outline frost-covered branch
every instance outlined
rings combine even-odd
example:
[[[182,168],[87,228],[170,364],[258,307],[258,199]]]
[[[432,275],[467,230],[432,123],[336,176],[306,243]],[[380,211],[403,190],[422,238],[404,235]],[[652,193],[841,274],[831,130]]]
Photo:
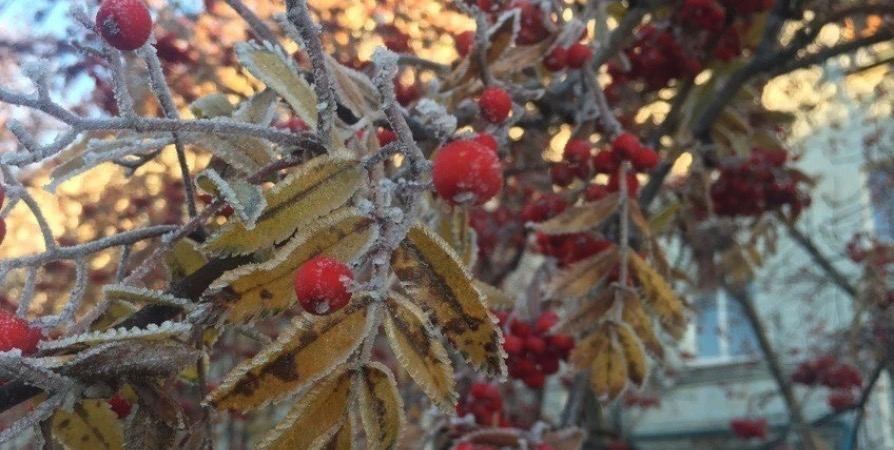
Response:
[[[306,0],[287,0],[287,16],[289,20],[298,30],[313,68],[314,82],[314,87],[319,103],[317,107],[319,116],[318,133],[323,142],[328,142],[332,133],[333,122],[337,105],[334,87],[325,60],[324,52],[319,35],[319,26],[313,22]]]

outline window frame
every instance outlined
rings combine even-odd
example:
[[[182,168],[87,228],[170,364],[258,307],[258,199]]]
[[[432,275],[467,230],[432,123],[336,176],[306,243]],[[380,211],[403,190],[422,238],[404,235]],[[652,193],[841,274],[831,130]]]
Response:
[[[752,363],[760,360],[758,353],[736,354],[731,353],[732,341],[729,331],[731,329],[729,303],[735,301],[724,288],[718,288],[712,292],[702,294],[699,298],[698,302],[712,301],[716,302],[717,320],[717,331],[716,335],[719,356],[700,356],[698,347],[699,335],[698,331],[700,314],[696,311],[690,321],[681,344],[682,349],[693,356],[684,360],[684,365],[691,368],[697,368]],[[752,339],[756,342],[756,336],[753,336],[753,331],[748,323],[748,329],[752,334]]]

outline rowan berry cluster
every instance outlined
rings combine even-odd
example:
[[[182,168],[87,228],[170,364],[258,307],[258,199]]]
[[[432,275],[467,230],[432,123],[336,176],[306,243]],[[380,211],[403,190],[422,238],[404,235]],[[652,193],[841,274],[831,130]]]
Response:
[[[790,155],[785,151],[755,148],[748,159],[738,159],[725,163],[720,167],[719,176],[711,185],[710,192],[714,212],[723,216],[758,216],[765,212],[779,210],[785,207],[789,208],[794,215],[811,204],[811,198],[799,185],[806,181],[799,171],[785,167]]]
[[[470,387],[465,398],[460,401],[457,405],[456,411],[458,416],[462,417],[468,414],[472,414],[477,424],[484,426],[508,426],[508,421],[503,410],[504,402],[500,391],[497,386],[485,383],[473,383]]]
[[[746,440],[751,439],[766,439],[768,435],[768,424],[766,419],[762,418],[737,418],[730,421],[730,426],[733,432],[738,438]]]
[[[506,331],[504,349],[508,355],[507,366],[510,377],[521,380],[529,387],[533,389],[539,389],[543,387],[545,382],[545,377],[557,373],[560,367],[560,361],[566,360],[574,346],[574,339],[570,336],[558,334],[550,334],[550,330],[558,323],[558,317],[553,311],[545,311],[532,323],[527,322],[514,318],[508,320],[508,324],[504,327]],[[504,315],[502,322],[507,321]]]

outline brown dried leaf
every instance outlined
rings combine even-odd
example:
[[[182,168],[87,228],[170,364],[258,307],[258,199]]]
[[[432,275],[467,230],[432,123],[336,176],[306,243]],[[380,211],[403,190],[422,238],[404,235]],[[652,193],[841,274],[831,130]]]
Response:
[[[585,203],[581,205],[569,208],[551,219],[531,225],[533,229],[539,232],[554,235],[576,233],[590,230],[597,227],[617,211],[619,204],[619,196],[616,192],[598,201]]]
[[[629,325],[621,323],[617,327],[617,333],[618,341],[624,353],[627,364],[627,376],[631,382],[638,386],[642,386],[648,373],[647,359],[640,340]]]
[[[571,265],[556,275],[549,284],[547,291],[551,297],[556,298],[566,297],[571,298],[579,298],[585,296],[603,280],[617,264],[619,255],[618,249],[615,245],[595,255],[587,258]]]
[[[636,332],[647,351],[654,357],[658,359],[663,359],[664,351],[663,346],[655,333],[652,319],[643,308],[639,299],[632,295],[625,298],[622,313],[622,320],[629,325]]]
[[[606,345],[602,346],[601,351],[596,354],[591,366],[591,382],[594,390],[598,397],[603,400],[614,400],[624,389],[627,382],[627,364],[624,353],[620,346],[609,335],[606,340]]]

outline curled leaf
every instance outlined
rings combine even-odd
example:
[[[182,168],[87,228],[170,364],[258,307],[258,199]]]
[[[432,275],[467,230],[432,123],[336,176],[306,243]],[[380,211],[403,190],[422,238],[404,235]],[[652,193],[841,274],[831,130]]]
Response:
[[[639,338],[637,336],[631,327],[625,324],[618,324],[617,331],[618,342],[624,353],[625,358],[627,362],[627,375],[631,382],[638,386],[642,386],[648,373],[647,359]]]
[[[283,97],[297,115],[312,128],[316,128],[318,119],[317,106],[317,98],[312,87],[298,72],[292,60],[268,44],[263,47],[252,43],[237,43],[234,47],[237,59],[249,72]]]
[[[210,168],[205,170],[196,177],[196,182],[201,188],[217,197],[221,198],[234,209],[237,216],[247,229],[253,229],[256,221],[266,206],[266,199],[263,194],[261,187],[238,179],[227,180],[214,170]]]
[[[556,275],[551,282],[547,290],[550,296],[556,298],[579,298],[587,294],[603,280],[617,264],[619,256],[618,249],[615,245],[595,255],[574,263]]]

